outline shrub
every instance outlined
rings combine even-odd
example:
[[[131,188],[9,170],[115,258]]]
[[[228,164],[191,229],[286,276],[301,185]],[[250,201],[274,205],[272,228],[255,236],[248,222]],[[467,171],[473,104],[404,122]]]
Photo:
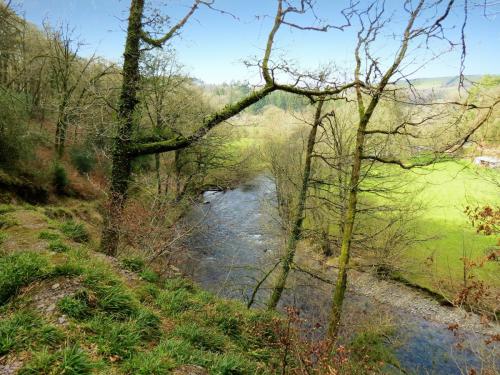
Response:
[[[59,163],[55,163],[53,167],[53,174],[52,183],[55,190],[57,194],[61,195],[65,194],[67,186],[69,185],[69,179],[66,172],[65,168],[60,164]]]
[[[76,223],[74,220],[70,220],[63,223],[60,227],[61,231],[69,238],[74,241],[80,243],[84,243],[89,241],[89,235],[84,225],[80,223]]]
[[[255,365],[250,362],[241,355],[237,354],[227,353],[229,354],[222,354],[217,356],[210,367],[211,373],[219,374],[224,375],[251,375],[256,373]]]
[[[61,207],[46,207],[44,210],[44,214],[51,219],[59,219],[72,220],[73,216],[73,214],[68,209]]]
[[[161,291],[156,299],[156,304],[161,308],[163,312],[171,316],[174,316],[188,310],[200,308],[202,307],[202,305],[192,300],[192,294],[191,294],[185,290],[181,289],[173,292],[165,290]]]
[[[382,324],[371,327],[369,326],[364,328],[361,332],[357,333],[349,344],[349,348],[352,354],[352,358],[355,362],[364,363],[371,366],[375,366],[380,363],[388,363],[397,365],[398,363],[393,350],[388,344],[388,339],[386,338],[394,333],[392,327]]]
[[[70,152],[71,161],[80,174],[85,174],[90,172],[94,169],[96,162],[95,156],[89,148],[85,147],[73,147]]]
[[[0,232],[0,245],[3,244],[8,237],[9,236],[5,233],[1,231]]]
[[[56,265],[53,269],[50,274],[52,277],[63,276],[68,276],[68,277],[81,275],[83,273],[84,269],[82,266],[76,263],[72,262],[67,262],[65,263]]]
[[[0,215],[0,229],[7,229],[11,227],[15,226],[19,224],[16,220],[9,216],[4,215]]]
[[[13,206],[8,204],[0,204],[0,215],[3,214],[15,211],[17,209]]]
[[[176,291],[182,289],[188,292],[194,292],[196,288],[195,287],[192,282],[186,279],[182,278],[174,278],[170,279],[167,279],[164,284],[164,286],[165,290]]]
[[[55,359],[54,355],[48,352],[49,351],[45,348],[39,352],[35,352],[30,360],[19,370],[18,375],[32,375],[49,374],[53,366]]]
[[[20,252],[0,258],[0,268],[3,272],[0,272],[0,305],[4,303],[12,296],[16,294],[21,287],[47,275],[48,265],[47,259],[36,253],[30,252]]]
[[[161,332],[160,331],[160,318],[156,315],[149,311],[145,309],[140,309],[135,319],[136,326],[142,338],[155,338],[159,336]]]

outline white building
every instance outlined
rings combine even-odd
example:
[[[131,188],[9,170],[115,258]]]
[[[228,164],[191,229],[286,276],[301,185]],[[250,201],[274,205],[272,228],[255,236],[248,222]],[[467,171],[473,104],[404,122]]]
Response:
[[[500,168],[500,159],[492,156],[479,156],[474,158],[474,164],[490,168]]]

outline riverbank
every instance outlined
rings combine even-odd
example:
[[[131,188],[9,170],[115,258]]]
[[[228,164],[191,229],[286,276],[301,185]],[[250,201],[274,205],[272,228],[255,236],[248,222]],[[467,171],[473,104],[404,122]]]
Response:
[[[424,293],[392,280],[380,280],[366,273],[352,273],[344,308],[343,334],[348,335],[366,322],[373,323],[387,316],[395,327],[397,336],[402,338],[398,343],[397,354],[402,366],[419,374],[462,374],[463,368],[482,368],[484,361],[483,352],[487,352],[487,361],[499,354],[498,344],[485,345],[485,340],[498,333],[498,326],[485,325],[478,316],[459,309],[443,306]],[[262,175],[235,189],[224,192],[209,192],[204,195],[204,203],[194,208],[186,217],[186,225],[195,225],[196,229],[185,243],[190,252],[184,261],[183,271],[205,288],[221,296],[246,300],[252,293],[257,281],[275,264],[282,246],[281,230],[272,203],[275,198],[274,186],[271,180]],[[300,316],[307,321],[310,327],[324,327],[331,302],[331,286],[300,272],[292,272],[279,307],[293,306],[300,311]],[[314,267],[331,281],[335,279],[334,264],[329,264],[321,258],[298,249],[298,263],[310,268]],[[256,306],[264,306],[270,287],[269,281],[263,285],[256,298]],[[481,354],[469,349],[481,349]],[[464,349],[457,350],[458,345]],[[462,336],[466,341],[464,346]]]
[[[368,297],[379,303],[390,306],[395,309],[419,316],[427,320],[474,333],[490,336],[500,335],[500,324],[462,308],[444,305],[436,298],[423,291],[400,282],[388,279],[381,279],[368,272],[363,272],[355,270],[349,270],[348,288],[349,292]],[[297,255],[297,264],[306,266],[324,279],[334,281],[337,274],[335,260],[327,259],[303,246]]]

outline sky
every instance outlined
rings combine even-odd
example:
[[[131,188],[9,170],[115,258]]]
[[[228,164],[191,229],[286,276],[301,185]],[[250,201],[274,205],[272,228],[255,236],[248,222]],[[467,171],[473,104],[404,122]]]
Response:
[[[186,73],[207,83],[242,81],[259,82],[258,70],[245,67],[244,62],[261,58],[274,13],[276,1],[271,0],[215,0],[215,6],[230,13],[237,18],[202,7],[188,23],[183,30],[171,43]],[[40,27],[45,20],[54,25],[67,22],[86,45],[81,54],[89,55],[94,52],[111,61],[120,62],[124,46],[126,22],[130,0],[17,0],[15,8],[29,21]],[[353,63],[353,48],[356,36],[354,27],[342,31],[334,30],[324,33],[313,31],[301,31],[283,26],[278,32],[273,58],[281,58],[305,70],[335,64],[339,70],[351,72]],[[500,6],[489,10],[489,14],[485,17],[482,9],[471,5],[466,29],[467,47],[466,74],[500,74]],[[392,57],[397,46],[395,35],[402,29],[406,17],[400,8],[403,0],[387,0],[387,14],[391,14],[393,20],[385,31],[380,42],[374,45],[373,52],[384,60]],[[414,74],[413,78],[452,76],[459,74],[460,52],[453,52],[427,64]],[[191,0],[148,0],[149,5],[159,9],[175,23],[188,9]],[[338,0],[317,0],[316,14],[329,23],[343,23],[339,12],[348,1]],[[414,65],[407,68],[411,71],[432,54],[428,49],[410,50],[419,59],[411,60]],[[293,18],[303,25],[310,25],[314,20],[310,14]],[[457,8],[450,16],[450,23],[460,24],[462,19]],[[445,46],[441,43],[433,43],[432,50],[441,50]],[[459,36],[459,28],[447,32]]]

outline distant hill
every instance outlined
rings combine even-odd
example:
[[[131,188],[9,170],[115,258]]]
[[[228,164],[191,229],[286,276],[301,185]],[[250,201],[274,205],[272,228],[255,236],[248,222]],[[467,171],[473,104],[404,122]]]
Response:
[[[422,78],[411,80],[415,87],[419,89],[432,89],[455,88],[459,85],[459,76],[447,76],[445,77]],[[464,83],[466,87],[470,86],[472,82],[477,82],[481,80],[485,75],[466,75],[465,78]]]

